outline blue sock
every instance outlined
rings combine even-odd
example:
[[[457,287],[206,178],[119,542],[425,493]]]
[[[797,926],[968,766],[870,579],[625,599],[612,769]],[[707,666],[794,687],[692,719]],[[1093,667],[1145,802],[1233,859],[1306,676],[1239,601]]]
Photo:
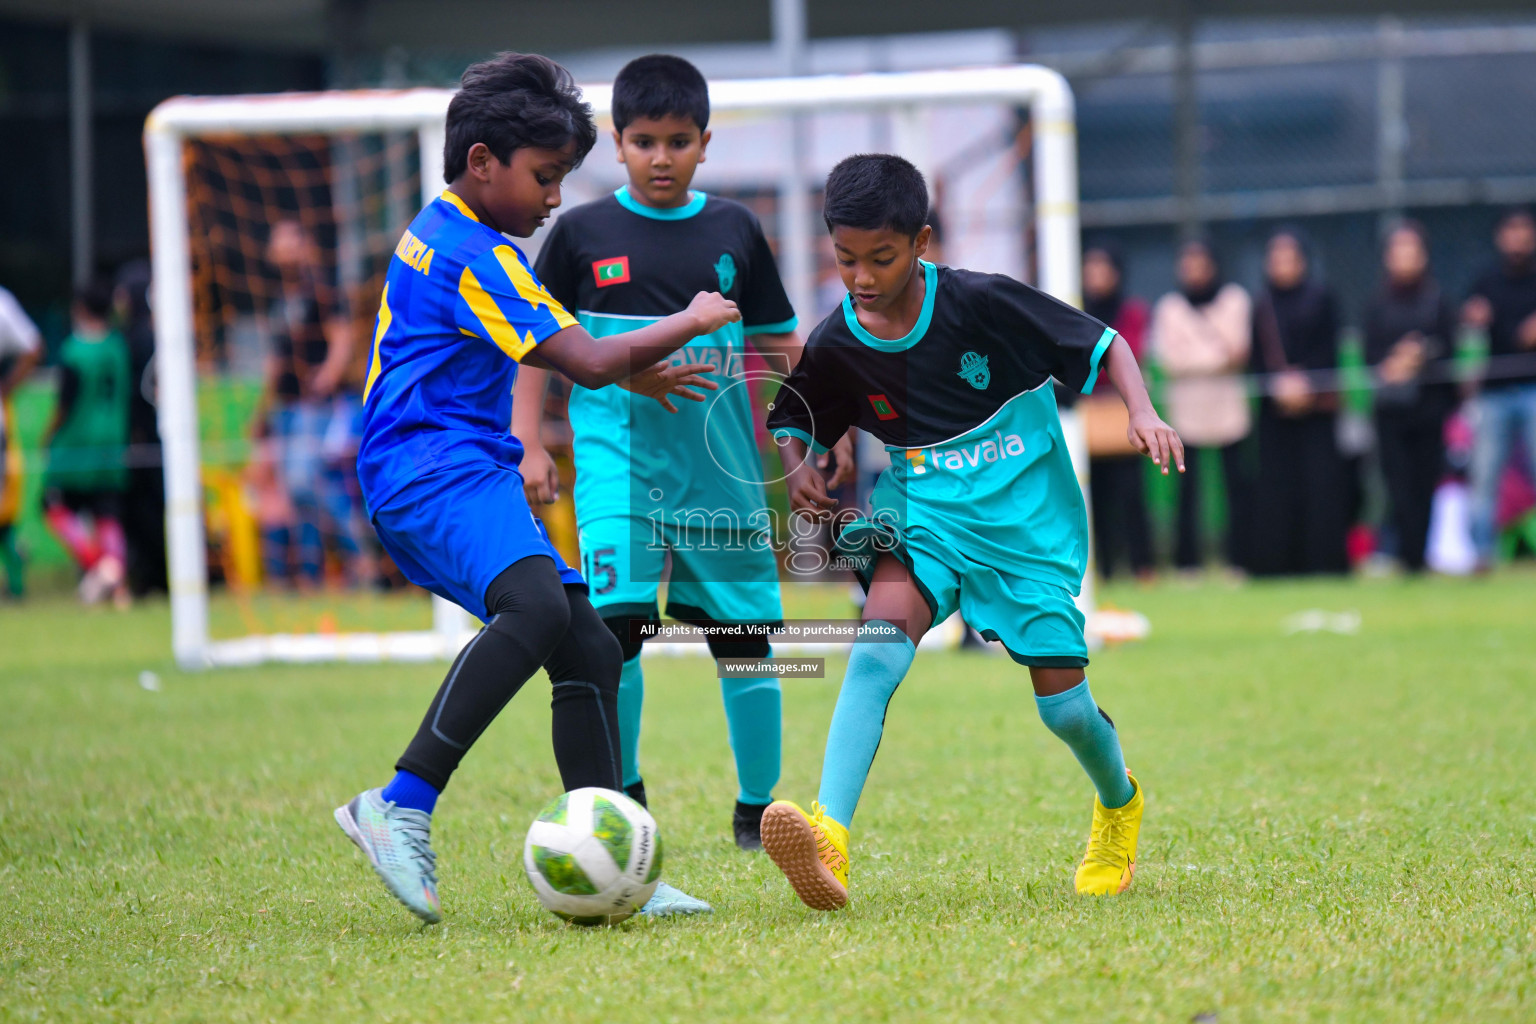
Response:
[[[398,769],[396,775],[382,790],[382,798],[387,802],[392,802],[402,807],[419,810],[429,814],[433,813],[440,791],[424,779],[408,771]]]
[[[862,627],[850,653],[849,662],[829,730],[818,800],[835,821],[850,827],[867,776],[880,743],[887,706],[915,656],[915,647],[904,635],[899,642],[876,642],[865,638],[874,626],[889,631],[897,627],[882,620],[873,620]]]
[[[618,713],[623,776],[622,785],[627,788],[641,781],[638,752],[644,694],[644,685],[640,654],[622,664],[618,697]]]
[[[771,676],[758,678],[733,678],[720,680],[730,742],[735,761],[739,787],[738,800],[743,804],[761,805],[771,803],[773,789],[780,776],[781,756],[782,704],[780,679]]]
[[[1067,744],[1095,786],[1103,806],[1110,809],[1124,806],[1133,798],[1135,791],[1127,776],[1123,754],[1116,730],[1094,701],[1086,678],[1081,684],[1061,693],[1036,699],[1040,717],[1048,728]]]

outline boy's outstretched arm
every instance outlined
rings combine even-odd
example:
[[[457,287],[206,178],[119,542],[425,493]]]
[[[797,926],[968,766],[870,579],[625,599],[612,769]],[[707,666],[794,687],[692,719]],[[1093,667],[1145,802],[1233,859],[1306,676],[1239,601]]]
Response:
[[[524,446],[524,455],[519,468],[523,476],[526,495],[530,505],[550,504],[557,500],[559,492],[558,468],[542,442],[543,413],[549,372],[524,361],[514,386],[512,432]],[[713,364],[693,363],[676,366],[658,362],[635,375],[619,382],[620,386],[655,400],[671,413],[677,411],[670,398],[681,397],[700,403],[705,396],[694,388],[717,390],[718,384],[698,375],[717,370]]]
[[[525,364],[556,370],[583,387],[594,389],[634,376],[641,386],[633,389],[650,397],[658,397],[665,374],[651,366],[698,336],[712,333],[727,324],[741,320],[736,304],[715,292],[700,292],[685,310],[634,331],[599,341],[579,326],[568,327],[549,337],[527,353],[523,360]],[[637,365],[650,368],[635,373]]]
[[[1124,401],[1129,414],[1128,439],[1137,450],[1151,457],[1166,476],[1175,465],[1180,473],[1185,472],[1185,454],[1182,442],[1175,431],[1159,417],[1152,404],[1135,357],[1124,338],[1116,335],[1104,357],[1104,369]]]
[[[829,496],[826,481],[811,455],[810,448],[804,441],[792,436],[778,439],[782,463],[786,471],[786,485],[792,514],[804,512],[819,520],[837,507],[839,502]]]

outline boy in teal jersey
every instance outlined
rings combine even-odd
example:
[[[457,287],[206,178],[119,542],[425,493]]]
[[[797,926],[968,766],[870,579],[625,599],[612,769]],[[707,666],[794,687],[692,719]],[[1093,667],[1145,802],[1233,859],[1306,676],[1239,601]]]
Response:
[[[674,417],[635,401],[622,388],[574,388],[569,410],[577,475],[574,495],[584,570],[592,583],[592,601],[619,641],[625,658],[619,697],[626,791],[645,802],[638,753],[644,685],[636,624],[658,619],[658,586],[670,554],[667,615],[711,629],[710,651],[718,658],[768,658],[770,644],[761,636],[717,636],[719,625],[777,626],[782,615],[775,557],[761,538],[768,521],[749,385],[742,368],[748,339],[784,373],[798,361],[802,343],[795,333],[796,319],[761,227],[746,206],[689,188],[710,142],[708,85],[693,64],[673,55],[649,55],[626,64],[614,82],[613,111],[618,159],[625,165],[630,182],[614,194],[561,215],[539,253],[536,270],[547,287],[595,336],[615,338],[651,322],[697,288],[716,289],[738,302],[743,320],[695,341],[675,357],[718,363],[720,391]],[[732,830],[742,849],[760,849],[759,823],[779,776],[781,701],[779,680],[772,676],[720,680],[738,783]],[[517,385],[517,431],[530,445],[523,462],[531,502],[552,501],[558,482],[548,455],[535,445],[545,383],[540,375],[524,374]],[[851,445],[841,442],[834,485],[852,473]]]
[[[1082,312],[1009,278],[943,267],[922,260],[929,239],[927,190],[920,172],[898,156],[862,155],[841,161],[828,178],[823,212],[848,296],[811,334],[803,358],[775,400],[767,425],[782,445],[792,507],[798,512],[826,517],[837,507],[809,458],[856,424],[885,442],[893,460],[872,493],[872,516],[839,517],[838,547],[852,563],[869,596],[828,735],[819,798],[810,815],[788,801],[770,805],[761,824],[765,847],[807,906],[830,911],[847,903],[849,827],[880,739],[888,705],[928,627],[955,611],[1029,670],[1041,719],[1071,749],[1097,789],[1088,849],[1074,877],[1079,894],[1116,894],[1130,886],[1144,801],[1140,785],[1127,772],[1116,729],[1092,698],[1083,670],[1088,663],[1082,616],[1074,604],[1087,562],[1087,516],[1057,415],[1051,380],[1088,394],[1103,371],[1129,408],[1129,440],[1167,472],[1171,462],[1183,470],[1183,449],[1175,433],[1155,415],[1130,348],[1115,332]]]
[[[391,894],[428,923],[441,918],[430,826],[437,798],[469,749],[528,678],[542,666],[552,682],[552,740],[564,788],[621,788],[616,707],[620,659],[618,646],[593,609],[581,574],[565,565],[527,505],[519,471],[522,445],[509,431],[513,385],[521,362],[553,369],[590,388],[628,378],[627,387],[670,406],[669,395],[701,399],[688,385],[716,386],[700,377],[711,365],[658,363],[690,340],[740,318],[733,303],[717,293],[699,293],[682,312],[666,316],[619,343],[597,341],[549,295],[509,236],[530,236],[560,201],[561,181],[588,153],[597,135],[590,111],[566,70],[544,57],[508,53],[468,68],[447,112],[444,157],[445,191],[416,216],[397,247],[386,274],[367,376],[358,468],[364,498],[381,543],[409,579],[479,616],[487,625],[461,650],[386,786],[366,790],[334,812],[338,824],[363,851]]]

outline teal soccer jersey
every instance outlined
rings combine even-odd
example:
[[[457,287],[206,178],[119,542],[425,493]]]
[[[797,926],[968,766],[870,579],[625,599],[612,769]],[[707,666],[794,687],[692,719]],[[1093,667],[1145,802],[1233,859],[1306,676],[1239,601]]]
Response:
[[[971,567],[982,566],[1005,577],[993,590],[1019,594],[1027,583],[1079,592],[1087,558],[1087,523],[1083,500],[1065,444],[1050,382],[1052,377],[1076,391],[1091,392],[1114,332],[1086,314],[1013,279],[922,263],[927,290],[918,322],[907,336],[895,341],[880,340],[859,325],[850,298],[812,332],[801,361],[778,394],[767,424],[776,436],[793,435],[824,451],[854,425],[884,441],[893,459],[872,496],[873,532],[889,534],[921,557],[909,558],[937,611],[946,602],[933,600],[949,581],[924,578],[923,559],[945,562],[963,594]],[[844,528],[838,544],[871,536],[870,522]]]
[[[537,280],[522,252],[501,234],[479,222],[459,197],[446,191],[418,214],[399,242],[387,272],[373,340],[358,461],[359,478],[368,508],[375,513],[399,490],[426,473],[462,462],[480,460],[515,468],[524,454],[521,443],[510,433],[512,388],[520,361],[535,345],[576,322]]]
[[[746,528],[764,506],[761,465],[748,386],[741,372],[747,334],[789,332],[795,328],[795,316],[780,280],[771,250],[754,215],[739,203],[695,191],[683,207],[660,210],[639,204],[623,189],[558,217],[537,258],[538,273],[553,296],[572,311],[593,336],[603,338],[634,330],[683,309],[699,291],[718,291],[738,303],[743,321],[694,340],[670,358],[676,364],[695,361],[714,362],[719,391],[707,392],[705,403],[678,401],[675,415],[614,385],[595,390],[574,386],[569,409],[578,472],[574,492],[578,523],[585,529],[597,520],[614,517],[672,518],[692,512],[733,516]]]

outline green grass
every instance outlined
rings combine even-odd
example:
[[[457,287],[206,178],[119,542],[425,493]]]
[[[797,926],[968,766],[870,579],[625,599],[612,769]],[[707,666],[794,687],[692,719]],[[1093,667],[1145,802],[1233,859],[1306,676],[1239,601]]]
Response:
[[[727,832],[732,788],[722,715],[707,661],[650,662],[646,766],[673,882],[716,903],[713,919],[629,924],[595,932],[566,927],[536,905],[519,865],[524,826],[559,788],[549,752],[545,683],[533,682],[472,753],[443,802],[436,829],[446,923],[421,928],[385,894],[329,817],[333,805],[384,777],[438,680],[442,666],[274,668],[189,675],[168,668],[165,608],[83,613],[63,602],[0,611],[0,991],[0,1020],[240,1021],[889,1020],[937,1019],[1243,1021],[1536,1019],[1536,577],[1512,572],[1490,580],[1117,590],[1109,597],[1152,616],[1152,640],[1099,655],[1090,674],[1150,795],[1136,885],[1124,898],[1085,902],[1069,895],[1069,877],[1089,821],[1090,791],[1070,755],[1038,724],[1024,674],[1001,657],[922,654],[898,697],[855,831],[853,904],[825,916],[801,908],[765,859],[735,852]],[[787,683],[785,796],[811,799],[841,663],[832,661],[828,680]],[[1283,635],[1285,616],[1308,607],[1361,612],[1359,635]],[[139,688],[142,669],[161,673],[159,693]]]

